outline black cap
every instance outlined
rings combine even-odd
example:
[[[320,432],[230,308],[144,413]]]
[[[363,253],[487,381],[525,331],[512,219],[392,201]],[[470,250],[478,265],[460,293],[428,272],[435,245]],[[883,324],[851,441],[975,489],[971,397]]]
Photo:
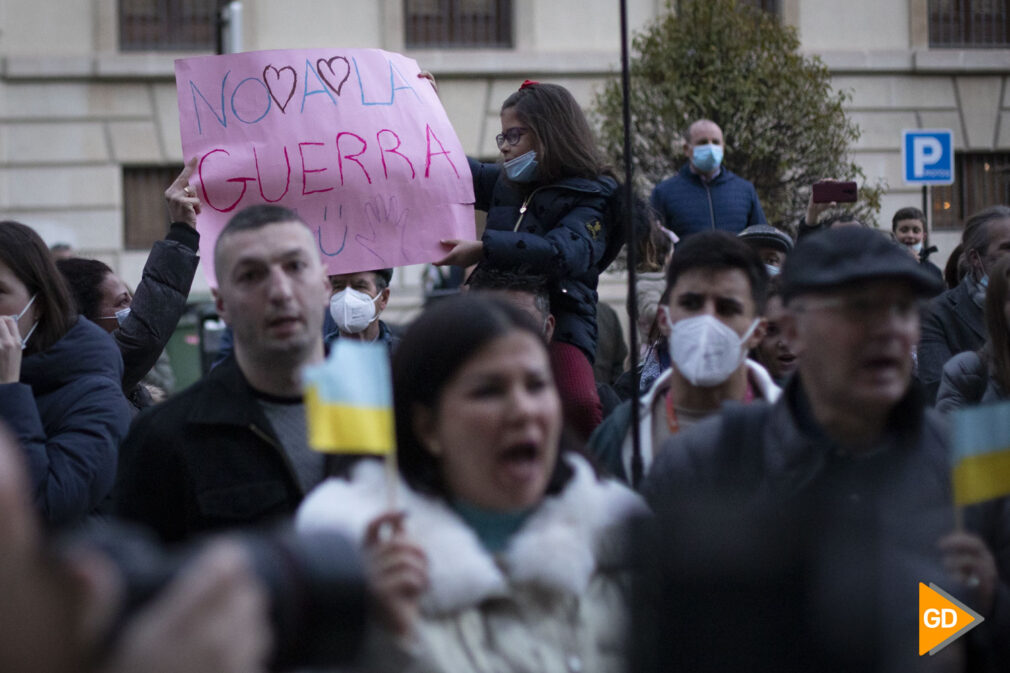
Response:
[[[749,225],[738,234],[739,238],[756,248],[764,247],[768,247],[779,250],[784,253],[788,254],[793,250],[794,244],[793,239],[787,234],[776,228],[766,224]]]
[[[899,244],[877,230],[861,227],[839,227],[812,234],[802,239],[787,258],[782,271],[783,298],[786,302],[803,293],[829,291],[854,282],[883,279],[906,280],[920,295],[933,296],[943,290],[942,282],[926,269]]]

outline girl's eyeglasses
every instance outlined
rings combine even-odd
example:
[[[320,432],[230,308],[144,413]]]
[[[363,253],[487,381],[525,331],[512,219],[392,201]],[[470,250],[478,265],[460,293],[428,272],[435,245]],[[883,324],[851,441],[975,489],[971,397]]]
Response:
[[[505,146],[506,141],[509,146],[515,146],[519,142],[522,135],[529,131],[528,129],[521,127],[512,127],[502,133],[497,135],[496,139],[497,146],[501,151]]]

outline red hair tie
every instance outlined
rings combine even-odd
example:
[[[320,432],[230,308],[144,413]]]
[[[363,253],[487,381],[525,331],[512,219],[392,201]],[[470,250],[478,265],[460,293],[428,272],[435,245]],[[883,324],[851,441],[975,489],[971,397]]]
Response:
[[[537,81],[526,79],[519,88],[519,90],[521,90],[531,86],[536,85],[540,83],[541,82]]]

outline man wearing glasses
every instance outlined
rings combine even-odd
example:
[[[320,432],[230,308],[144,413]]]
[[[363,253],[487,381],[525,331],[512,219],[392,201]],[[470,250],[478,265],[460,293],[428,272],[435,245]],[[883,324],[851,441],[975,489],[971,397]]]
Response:
[[[860,644],[879,670],[918,671],[916,613],[918,583],[934,581],[972,602],[972,588],[944,573],[938,541],[954,529],[945,429],[938,415],[924,407],[920,391],[912,385],[913,349],[918,341],[921,303],[940,283],[896,244],[870,228],[840,228],[813,234],[799,243],[783,267],[785,315],[781,324],[799,365],[776,404],[731,408],[667,440],[642,489],[660,516],[709,516],[697,503],[734,503],[733,517],[764,510],[775,523],[770,530],[789,526],[789,539],[801,539],[811,585],[806,589],[819,633],[845,637],[820,642],[830,656],[845,656],[847,646],[865,636],[873,642]],[[762,569],[776,557],[753,530],[741,541],[740,526],[723,525],[712,536],[731,552],[734,563]],[[801,516],[794,532],[783,515]]]

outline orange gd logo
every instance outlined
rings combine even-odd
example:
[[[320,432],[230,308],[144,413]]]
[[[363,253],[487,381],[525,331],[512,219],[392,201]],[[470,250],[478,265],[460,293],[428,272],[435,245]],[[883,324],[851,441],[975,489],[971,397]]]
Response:
[[[928,586],[919,582],[919,655],[933,655],[984,621],[983,617],[932,583]]]

